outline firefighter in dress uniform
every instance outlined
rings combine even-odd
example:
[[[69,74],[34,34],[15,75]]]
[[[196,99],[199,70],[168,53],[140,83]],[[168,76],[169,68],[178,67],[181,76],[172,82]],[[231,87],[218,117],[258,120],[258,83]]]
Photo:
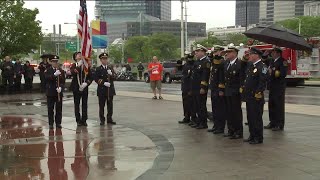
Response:
[[[45,92],[46,90],[46,84],[45,73],[46,69],[50,68],[51,65],[48,62],[49,57],[54,55],[47,55],[40,57],[42,58],[42,62],[40,62],[39,67],[40,73],[39,71],[40,82],[41,80],[40,85],[40,90],[41,92]]]
[[[225,70],[225,92],[224,94],[226,98],[226,109],[227,119],[228,133],[224,136],[233,139],[239,139],[243,137],[243,118],[241,106],[241,97],[240,93],[241,79],[244,79],[245,74],[243,72],[241,61],[238,56],[239,49],[234,46],[235,45],[230,45],[226,51],[226,58],[228,62],[226,63],[224,68]]]
[[[192,86],[193,106],[193,110],[196,112],[193,114],[196,114],[198,119],[191,125],[191,127],[199,129],[206,129],[208,128],[207,121],[207,109],[206,104],[207,104],[208,82],[209,80],[211,63],[208,57],[206,56],[207,48],[199,44],[197,44],[195,52],[195,55],[197,59],[194,64],[194,70],[193,68],[191,79],[192,77]]]
[[[194,54],[190,53],[192,52],[185,51],[185,56],[184,58],[186,61],[182,68],[182,76],[183,74],[181,86],[182,95],[183,107],[184,119],[181,121],[178,122],[181,124],[185,124],[189,123],[192,117],[192,102],[191,83],[191,74],[194,64]]]
[[[274,131],[280,131],[284,129],[285,119],[285,96],[286,82],[285,78],[287,74],[287,69],[288,65],[286,60],[282,57],[282,51],[280,48],[276,47],[272,50],[271,55],[273,59],[270,63],[269,68],[269,80],[268,84],[269,92],[269,99],[268,103],[269,113],[269,117],[270,123],[266,126],[263,128],[267,129],[271,129]]]
[[[267,66],[262,62],[261,57],[264,53],[262,51],[254,47],[252,47],[249,52],[249,61],[251,62],[247,70],[246,78],[244,82],[243,91],[246,103],[247,117],[250,135],[248,139],[244,140],[244,142],[248,142],[251,144],[259,144],[263,142],[263,119],[262,119],[264,103],[265,103],[264,96],[264,91],[266,87],[266,83],[268,78],[267,72],[268,72]]]
[[[62,108],[63,92],[65,81],[65,76],[64,72],[59,66],[59,56],[50,56],[49,59],[51,63],[51,67],[45,70],[46,89],[47,103],[48,110],[49,128],[53,130],[53,125],[55,122],[57,128],[61,129],[62,128],[61,124],[62,118]],[[54,115],[54,109],[55,111],[55,118]]]
[[[224,68],[224,64],[225,62],[223,56],[224,47],[220,46],[216,46],[212,48],[213,56],[213,57],[211,69],[210,86],[211,90],[212,114],[213,114],[214,124],[213,128],[208,130],[208,132],[212,132],[215,134],[219,134],[224,133],[226,118],[224,90],[225,89]]]
[[[85,61],[81,56],[81,52],[75,52],[73,55],[73,59],[77,62],[73,64],[72,65],[70,69],[71,69],[72,78],[71,87],[72,92],[73,90],[74,102],[74,108],[77,125],[78,126],[87,126],[88,112],[87,114],[88,108],[88,86],[91,84],[92,80],[91,69],[89,66],[88,71],[89,72],[85,72]],[[80,102],[82,98],[82,115],[81,117],[80,110]]]
[[[106,102],[107,104],[107,112],[108,110],[107,117],[107,123],[113,125],[117,124],[113,121],[112,117],[113,113],[113,98],[116,94],[114,84],[114,80],[116,76],[116,75],[113,69],[109,64],[108,66],[108,55],[107,53],[103,53],[99,55],[99,58],[102,64],[101,66],[97,67],[95,75],[95,80],[98,85],[97,90],[97,94],[99,102],[99,110],[100,124],[101,126],[105,125],[105,121],[104,110]]]
[[[14,85],[14,66],[9,56],[7,56],[6,55],[5,60],[1,65],[1,67],[2,73],[1,71],[2,80],[2,84],[9,95],[10,93],[11,95]]]

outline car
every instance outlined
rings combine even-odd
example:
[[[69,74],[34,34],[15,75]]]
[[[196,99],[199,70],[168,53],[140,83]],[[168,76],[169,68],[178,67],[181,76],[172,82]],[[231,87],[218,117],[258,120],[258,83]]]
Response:
[[[66,62],[64,63],[63,63],[61,68],[65,71],[66,80],[67,79],[71,79],[72,77],[71,70],[70,70],[72,63]]]
[[[172,60],[170,61],[166,61],[162,63],[163,67],[163,71],[162,78],[163,76],[162,82],[165,83],[170,83],[173,81],[180,81],[182,78],[182,62],[179,60]],[[150,82],[149,73],[147,70],[144,74],[144,78],[146,83]]]
[[[35,74],[39,74],[40,71],[39,66],[38,64],[29,64],[34,68]]]

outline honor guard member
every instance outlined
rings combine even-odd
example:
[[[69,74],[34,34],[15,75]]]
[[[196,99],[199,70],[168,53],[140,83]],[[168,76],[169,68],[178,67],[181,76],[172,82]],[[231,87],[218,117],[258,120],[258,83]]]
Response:
[[[213,59],[211,67],[210,85],[211,91],[212,112],[214,121],[214,125],[213,128],[208,130],[208,132],[212,132],[215,134],[219,134],[224,133],[226,119],[225,114],[225,102],[224,91],[225,87],[224,66],[224,59],[222,55],[223,55],[224,47],[220,46],[216,46],[212,48],[213,54]]]
[[[196,122],[196,123],[191,126],[192,127],[199,129],[204,129],[208,128],[207,123],[207,109],[206,104],[207,102],[208,84],[210,73],[210,71],[211,63],[209,59],[206,55],[207,48],[199,44],[197,44],[195,52],[195,55],[197,59],[197,61],[195,61],[194,68],[192,74],[192,89],[194,109],[196,113],[198,118]]]
[[[99,58],[102,64],[101,66],[97,67],[95,75],[95,80],[98,85],[97,90],[97,94],[99,102],[99,109],[100,125],[105,125],[105,118],[104,111],[105,105],[107,102],[107,123],[113,125],[117,124],[113,121],[112,117],[113,113],[113,96],[116,95],[114,85],[115,73],[112,67],[108,65],[108,55],[107,53],[103,53],[99,55]]]
[[[49,59],[51,63],[51,67],[45,70],[46,89],[47,103],[48,110],[49,128],[53,130],[53,125],[55,121],[56,127],[57,128],[62,128],[61,126],[62,114],[62,108],[63,92],[65,81],[65,76],[64,72],[59,66],[59,56],[50,56]],[[54,115],[54,108],[55,110],[55,118]]]
[[[241,103],[240,88],[241,80],[244,76],[243,71],[241,68],[241,61],[238,57],[238,51],[240,50],[233,45],[230,45],[226,51],[226,60],[229,62],[225,64],[225,92],[224,94],[226,98],[226,111],[227,117],[228,133],[224,137],[230,137],[230,139],[239,139],[243,137],[243,118],[242,114]]]
[[[266,83],[268,78],[267,72],[268,72],[267,66],[262,62],[261,57],[263,53],[262,51],[254,47],[252,47],[249,52],[249,61],[253,63],[251,63],[248,68],[246,77],[245,82],[243,88],[245,96],[248,123],[250,135],[248,139],[243,141],[248,142],[251,144],[259,144],[263,142],[263,119],[262,119],[264,103],[265,103],[264,96],[264,91],[266,87]]]
[[[76,63],[72,64],[71,69],[72,78],[71,87],[70,87],[73,92],[74,100],[74,108],[77,125],[78,126],[87,126],[88,112],[87,114],[88,108],[88,86],[91,84],[92,80],[91,72],[91,68],[89,67],[87,72],[85,72],[85,61],[81,56],[81,52],[76,52],[73,54],[73,58]],[[80,102],[82,98],[82,117],[80,114]]]
[[[39,71],[40,81],[40,90],[41,92],[45,92],[46,90],[46,84],[45,73],[46,69],[50,68],[51,65],[48,63],[48,59],[51,58],[49,57],[54,55],[43,55],[42,57],[41,55],[42,61],[41,63],[40,61],[39,67],[40,73]]]
[[[269,80],[268,84],[269,90],[269,99],[268,103],[269,113],[269,118],[270,122],[266,127],[265,125],[265,129],[271,129],[274,131],[284,130],[285,118],[285,94],[286,82],[285,78],[287,74],[287,61],[283,58],[282,57],[282,51],[280,48],[276,47],[272,50],[271,55],[273,59],[270,63],[269,70]]]
[[[185,56],[184,58],[186,61],[182,68],[182,73],[183,77],[182,78],[181,89],[182,93],[183,107],[184,119],[181,121],[178,122],[181,124],[185,124],[189,123],[192,117],[192,100],[191,85],[192,87],[191,75],[194,64],[194,55],[191,53],[187,51],[185,51]]]

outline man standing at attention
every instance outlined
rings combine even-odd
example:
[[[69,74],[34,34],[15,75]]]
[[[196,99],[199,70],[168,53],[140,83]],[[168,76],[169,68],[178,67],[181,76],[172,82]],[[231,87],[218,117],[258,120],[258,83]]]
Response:
[[[153,99],[157,99],[156,92],[156,88],[158,89],[159,93],[159,99],[163,99],[161,95],[161,81],[162,77],[163,67],[159,62],[157,57],[155,55],[153,58],[153,62],[148,65],[148,70],[150,74],[150,82],[151,88],[153,92],[154,96]]]

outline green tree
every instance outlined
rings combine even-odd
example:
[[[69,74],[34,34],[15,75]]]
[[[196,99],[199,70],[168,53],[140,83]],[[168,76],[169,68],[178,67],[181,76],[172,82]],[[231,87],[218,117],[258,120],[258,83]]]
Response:
[[[234,33],[230,33],[228,34],[227,35],[227,39],[226,43],[228,44],[232,43],[237,46],[241,44],[241,43],[246,44],[247,44],[247,43],[249,39],[250,38],[247,38],[244,34]]]
[[[148,60],[148,53],[150,52],[147,45],[148,43],[149,37],[145,36],[133,36],[135,37],[131,37],[126,41],[125,46],[125,57],[127,58],[131,58],[136,62],[140,61],[145,62],[149,61]]]
[[[109,49],[109,56],[114,62],[115,63],[120,63],[122,59],[122,49],[121,45],[112,45],[108,47]]]
[[[210,48],[214,46],[215,45],[224,45],[223,41],[219,39],[215,36],[214,35],[214,34],[209,32],[208,35],[208,37],[207,38],[200,41],[198,41],[194,42],[194,45],[199,44],[200,44],[208,48]]]
[[[179,38],[169,33],[158,33],[151,36],[150,36],[148,44],[152,49],[152,53],[160,59],[164,60],[175,59],[177,54],[176,55],[176,50],[179,46]]]
[[[42,40],[42,36],[40,22],[36,20],[36,16],[39,12],[37,9],[33,10],[28,9],[23,7],[24,3],[23,1],[11,1],[5,0],[7,1],[0,1],[0,57],[7,55],[11,55],[23,53],[30,53],[33,49],[37,49]]]
[[[286,28],[293,30],[297,32],[299,31],[299,20],[300,18],[301,22],[301,30],[300,34],[305,37],[311,37],[320,36],[320,16],[300,16],[302,17],[297,17],[298,19],[294,18],[295,19],[289,19],[277,22],[275,23],[278,24],[279,24],[285,27]]]

